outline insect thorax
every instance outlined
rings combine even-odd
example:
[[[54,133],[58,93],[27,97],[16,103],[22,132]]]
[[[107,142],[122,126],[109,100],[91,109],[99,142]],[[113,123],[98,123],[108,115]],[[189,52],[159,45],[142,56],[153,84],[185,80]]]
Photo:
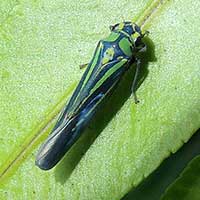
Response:
[[[122,33],[118,32],[114,32],[112,31],[108,37],[103,40],[99,41],[101,42],[102,50],[102,64],[104,64],[110,61],[125,59],[129,60],[131,59],[133,55],[132,50],[134,48],[132,43],[128,37]]]

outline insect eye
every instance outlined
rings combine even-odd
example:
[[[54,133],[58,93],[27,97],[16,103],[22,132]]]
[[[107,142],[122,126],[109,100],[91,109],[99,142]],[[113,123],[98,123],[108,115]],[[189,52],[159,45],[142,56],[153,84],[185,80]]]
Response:
[[[113,31],[115,27],[112,25],[109,26],[109,27],[111,31]]]
[[[138,37],[135,42],[135,45],[138,46],[141,44],[141,37]]]
[[[137,25],[135,25],[135,31],[139,33],[141,33],[141,30],[139,26]]]
[[[110,30],[112,31],[118,28],[119,24],[120,23],[113,25],[110,26]]]

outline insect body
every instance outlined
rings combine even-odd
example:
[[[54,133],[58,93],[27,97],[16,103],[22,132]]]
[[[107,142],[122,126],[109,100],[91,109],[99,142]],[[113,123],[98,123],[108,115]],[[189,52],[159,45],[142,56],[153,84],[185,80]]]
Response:
[[[136,56],[139,51],[143,51],[145,48],[145,44],[141,41],[145,34],[142,34],[139,26],[130,22],[123,22],[110,27],[111,31],[110,35],[106,38],[99,41],[92,59],[88,65],[87,68],[67,105],[61,114],[53,130],[43,145],[41,146],[36,158],[36,164],[42,169],[47,170],[55,166],[74,143],[82,133],[83,129],[88,123],[93,116],[101,102],[118,82],[124,73],[130,66],[132,63],[136,62],[137,66],[132,88],[134,94],[135,102],[138,102],[135,93],[135,89],[140,63]]]

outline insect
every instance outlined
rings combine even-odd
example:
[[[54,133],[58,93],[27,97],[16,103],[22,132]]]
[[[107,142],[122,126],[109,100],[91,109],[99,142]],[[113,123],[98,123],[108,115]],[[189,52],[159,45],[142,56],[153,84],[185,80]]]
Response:
[[[137,58],[137,53],[145,50],[146,46],[142,40],[147,32],[143,34],[139,26],[131,22],[123,22],[110,26],[111,34],[106,38],[99,41],[93,56],[86,69],[81,79],[68,103],[61,113],[59,118],[54,128],[46,141],[42,144],[36,157],[36,165],[40,168],[44,170],[50,169],[56,165],[79,137],[97,110],[102,101],[120,80],[124,73],[130,67],[132,63],[136,63],[136,69],[133,81],[132,87],[135,103],[138,102],[135,92],[137,79],[139,73],[140,63],[140,59]]]

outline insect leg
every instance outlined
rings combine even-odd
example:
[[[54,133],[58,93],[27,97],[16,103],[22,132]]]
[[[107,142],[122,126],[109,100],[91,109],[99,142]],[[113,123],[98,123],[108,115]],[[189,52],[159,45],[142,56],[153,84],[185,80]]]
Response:
[[[132,85],[131,90],[134,96],[134,100],[136,104],[139,103],[139,100],[138,100],[136,95],[137,81],[139,73],[141,63],[140,59],[136,59],[136,70],[134,78]]]
[[[87,64],[83,64],[79,65],[80,69],[83,69],[87,67],[89,63],[85,63]]]

